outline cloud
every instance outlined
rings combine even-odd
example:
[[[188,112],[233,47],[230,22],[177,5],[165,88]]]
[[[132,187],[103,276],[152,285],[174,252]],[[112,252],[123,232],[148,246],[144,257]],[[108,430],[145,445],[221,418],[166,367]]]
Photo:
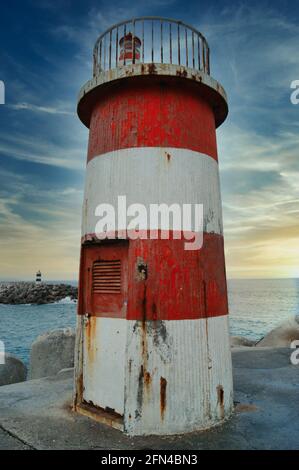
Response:
[[[33,104],[27,103],[19,103],[15,104],[11,104],[7,106],[10,108],[16,110],[22,110],[52,114],[70,115],[74,115],[74,112],[72,112],[56,108],[51,107],[39,106]]]
[[[184,21],[198,26],[208,39],[211,49],[212,75],[224,85],[228,94],[230,110],[227,122],[217,131],[224,217],[226,256],[229,277],[274,277],[299,275],[298,237],[299,163],[298,107],[290,104],[290,82],[298,77],[298,40],[299,26],[292,14],[283,14],[282,8],[262,2],[234,2],[224,7],[217,5],[192,5],[192,16],[187,8],[182,12]],[[93,46],[98,35],[112,24],[128,18],[152,12],[152,6],[143,1],[129,5],[100,3],[78,15],[72,14],[71,2],[63,1],[64,13],[48,24],[47,40],[32,42],[32,54],[41,61],[39,67],[31,66],[7,52],[5,64],[10,74],[8,90],[14,101],[8,101],[9,123],[0,133],[0,156],[26,164],[42,164],[44,174],[48,169],[84,171],[88,132],[73,113],[77,92],[83,83],[91,77]],[[17,173],[10,176],[14,184],[13,192],[2,188],[3,197],[0,208],[0,226],[6,235],[2,239],[3,273],[18,272],[19,258],[23,256],[24,275],[39,268],[54,275],[77,269],[79,231],[82,191],[71,184],[48,191],[39,188],[38,195],[33,182]],[[176,3],[168,0],[157,0],[154,8],[166,12],[166,7]],[[41,6],[55,16],[51,2],[43,0]],[[0,172],[1,182],[10,179],[9,175]]]
[[[0,264],[0,277],[16,279],[33,279],[37,269],[42,269],[46,279],[77,279],[80,239],[80,222],[82,191],[75,188],[70,187],[50,193],[30,183],[29,178],[19,175],[15,178],[14,173],[0,169],[0,180],[14,181],[14,192],[10,193],[2,187],[0,203],[0,224],[1,228],[0,249],[1,253]]]

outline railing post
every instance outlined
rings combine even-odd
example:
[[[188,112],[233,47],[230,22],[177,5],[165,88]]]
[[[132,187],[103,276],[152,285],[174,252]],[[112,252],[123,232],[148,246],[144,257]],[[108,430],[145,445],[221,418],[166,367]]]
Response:
[[[132,63],[135,64],[135,21],[134,19],[132,24],[133,26],[132,30],[133,28],[132,39]]]
[[[99,69],[102,70],[102,38],[100,41],[100,54],[99,65]]]
[[[144,33],[144,19],[142,22],[142,62],[144,62],[144,52],[145,48]]]
[[[163,22],[162,20],[160,21],[161,25],[161,62],[163,65]]]
[[[116,29],[116,51],[115,55],[116,67],[118,66],[118,26]]]
[[[185,40],[186,56],[186,67],[188,67],[188,37],[187,28],[185,28]]]
[[[124,52],[123,56],[124,54],[123,61],[123,65],[127,64],[126,63],[126,59],[125,46],[126,30],[126,22],[124,25],[124,47],[123,45],[124,49]]]
[[[151,54],[152,64],[154,61],[154,23],[152,19],[152,32],[151,30],[152,35],[151,33],[152,39],[152,43]]]
[[[169,23],[169,29],[170,45],[170,64],[172,64],[172,25],[173,24]]]
[[[195,67],[195,58],[194,43],[194,33],[192,30],[192,64],[194,70]]]
[[[112,30],[110,30],[109,39],[109,71],[111,68],[111,54],[112,38]]]
[[[180,61],[181,57],[180,44],[180,25],[178,22],[178,65],[180,65],[181,59]]]
[[[202,66],[204,73],[206,68],[205,52],[205,44],[203,40],[204,39],[201,39],[202,51]]]
[[[130,60],[132,64],[136,64],[136,37],[138,45],[138,62],[153,62],[159,60],[159,51],[161,64],[181,65],[202,71],[208,74],[210,73],[210,53],[208,44],[204,37],[195,29],[180,21],[158,17],[140,17],[119,23],[109,29],[99,37],[94,48],[93,55],[93,77],[101,72],[109,70],[128,63],[126,52],[126,40],[129,25],[129,31],[131,38],[131,43]],[[122,41],[123,50],[120,51],[119,41]],[[149,30],[144,31],[149,23]],[[169,59],[167,47],[169,43]],[[175,50],[175,58],[172,56]],[[176,46],[177,48],[177,58],[176,55]],[[114,53],[115,55],[115,65],[114,62]],[[136,31],[136,25],[139,27]]]
[[[95,77],[97,73],[98,59],[98,47],[97,45],[94,49],[93,56],[93,76]]]
[[[197,40],[198,56],[198,69],[201,70],[201,59],[200,44],[200,38],[198,34],[197,35]]]

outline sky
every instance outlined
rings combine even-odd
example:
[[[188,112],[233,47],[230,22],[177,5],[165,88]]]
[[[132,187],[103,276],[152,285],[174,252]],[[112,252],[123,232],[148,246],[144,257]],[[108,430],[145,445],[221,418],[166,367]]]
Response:
[[[208,40],[211,52],[211,75],[223,85],[228,95],[230,109],[228,119],[217,131],[223,210],[227,274],[229,278],[268,278],[299,277],[299,105],[290,104],[291,82],[299,78],[299,2],[283,0],[275,1],[179,1],[162,0],[127,2],[56,0],[11,0],[0,5],[0,79],[5,82],[6,104],[0,106],[0,279],[32,279],[39,268],[47,279],[78,279],[80,231],[88,132],[76,115],[76,103],[79,89],[92,75],[92,49],[97,36],[114,23],[136,16],[152,15],[180,19],[200,30]]]

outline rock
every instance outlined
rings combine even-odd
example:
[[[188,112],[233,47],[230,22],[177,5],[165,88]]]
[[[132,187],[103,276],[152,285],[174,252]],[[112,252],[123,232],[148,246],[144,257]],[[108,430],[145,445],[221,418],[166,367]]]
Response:
[[[74,366],[75,331],[70,328],[57,330],[46,333],[38,337],[33,343],[31,349],[29,375],[30,379],[34,379],[53,375],[66,368],[70,368]]]
[[[230,343],[232,348],[237,347],[250,347],[255,346],[256,342],[252,340],[250,340],[245,337],[239,336],[231,336],[230,339]]]
[[[6,353],[5,356],[5,364],[0,363],[0,386],[7,385],[20,382],[25,382],[27,374],[27,369],[24,363],[18,358],[10,354]],[[3,357],[0,358],[3,359]]]
[[[51,284],[42,284],[37,287],[34,283],[22,282],[17,282],[15,283],[6,283],[0,285],[0,303],[7,304],[41,304],[57,302],[67,297],[74,299],[77,299],[78,293],[77,287],[64,284],[55,285]]]
[[[294,340],[299,340],[299,314],[289,320],[284,322],[265,336],[264,338],[257,343],[257,346],[262,347],[290,347],[291,342]]]

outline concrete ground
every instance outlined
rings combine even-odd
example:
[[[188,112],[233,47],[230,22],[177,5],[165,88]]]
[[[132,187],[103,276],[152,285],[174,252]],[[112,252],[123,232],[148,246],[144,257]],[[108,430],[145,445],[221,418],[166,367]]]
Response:
[[[138,449],[172,450],[231,449],[299,449],[299,366],[290,365],[290,349],[244,348],[233,351],[234,379],[236,408],[234,416],[227,422],[209,431],[192,433],[180,436],[162,437],[155,436],[130,438],[118,431],[79,415],[73,413],[70,408],[72,389],[72,370],[60,373],[56,376],[0,387],[0,449],[107,449],[111,450]]]

